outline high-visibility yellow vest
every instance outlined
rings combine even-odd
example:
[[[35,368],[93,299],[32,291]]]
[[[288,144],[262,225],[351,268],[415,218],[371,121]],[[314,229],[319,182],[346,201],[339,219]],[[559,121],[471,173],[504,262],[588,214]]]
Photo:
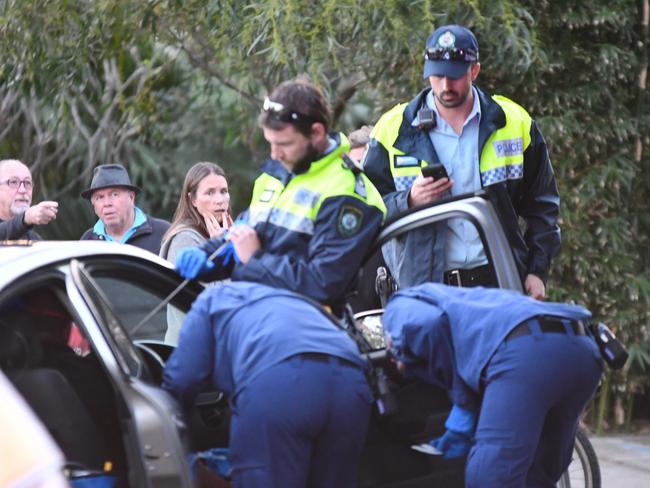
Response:
[[[322,203],[328,198],[338,196],[350,196],[376,207],[385,215],[386,211],[382,197],[367,177],[360,173],[355,175],[343,162],[342,155],[349,150],[349,144],[345,136],[341,134],[341,144],[336,149],[319,160],[312,163],[308,171],[293,177],[285,187],[282,181],[267,173],[262,173],[255,181],[249,212],[250,226],[265,221],[288,230],[312,235],[315,221]]]
[[[506,180],[523,178],[523,158],[524,152],[531,142],[530,132],[532,123],[532,119],[525,109],[506,97],[495,95],[491,98],[504,110],[506,118],[506,125],[491,134],[482,148],[479,165],[482,186],[485,187]],[[379,141],[388,153],[391,173],[397,190],[406,190],[410,188],[415,178],[421,174],[420,167],[430,165],[432,161],[422,161],[408,155],[394,147],[403,118],[403,113],[407,104],[403,103],[395,106],[382,116],[371,133],[371,137]]]

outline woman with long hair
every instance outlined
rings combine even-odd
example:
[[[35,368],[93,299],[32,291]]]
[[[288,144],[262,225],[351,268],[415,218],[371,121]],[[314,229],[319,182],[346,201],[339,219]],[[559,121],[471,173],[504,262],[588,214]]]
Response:
[[[221,236],[233,223],[230,213],[230,196],[225,172],[219,165],[209,162],[200,162],[193,165],[187,172],[178,204],[170,227],[163,237],[160,252],[160,256],[174,263],[178,252],[182,249],[188,247],[199,247],[209,238]],[[170,304],[167,308],[167,330],[165,336],[165,343],[176,345],[178,341],[179,332],[184,319],[184,314]]]
[[[161,247],[160,256],[174,263],[179,250],[186,247],[197,247],[203,244],[208,238],[217,237],[224,233],[233,223],[230,213],[230,196],[225,172],[219,165],[209,162],[200,162],[193,165],[187,172],[178,204],[170,227],[163,237]]]

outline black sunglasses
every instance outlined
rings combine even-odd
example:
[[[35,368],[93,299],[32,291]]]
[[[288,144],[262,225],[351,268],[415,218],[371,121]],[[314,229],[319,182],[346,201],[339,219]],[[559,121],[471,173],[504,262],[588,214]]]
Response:
[[[476,50],[467,48],[427,48],[425,52],[425,59],[432,61],[449,61],[472,62],[477,62],[479,58],[478,52]]]
[[[286,107],[281,103],[270,100],[270,98],[266,97],[263,104],[262,111],[269,113],[276,119],[281,122],[290,123],[313,123],[318,121],[314,118],[296,111],[293,111]]]

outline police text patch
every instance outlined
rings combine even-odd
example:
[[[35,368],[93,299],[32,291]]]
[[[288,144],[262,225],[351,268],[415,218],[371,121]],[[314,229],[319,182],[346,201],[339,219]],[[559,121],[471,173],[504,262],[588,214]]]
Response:
[[[523,138],[516,138],[514,139],[502,140],[498,140],[493,142],[493,146],[497,157],[505,157],[519,155],[523,153]]]
[[[315,207],[319,200],[321,195],[317,192],[313,192],[305,188],[299,188],[296,192],[293,199],[296,204],[310,208]]]
[[[349,237],[355,234],[361,226],[363,215],[361,210],[355,207],[345,205],[342,208],[338,216],[337,226],[339,234],[344,237]]]

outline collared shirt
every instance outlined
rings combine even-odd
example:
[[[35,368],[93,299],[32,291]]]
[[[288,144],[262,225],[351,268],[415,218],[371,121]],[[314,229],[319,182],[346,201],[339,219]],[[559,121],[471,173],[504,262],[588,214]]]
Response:
[[[322,155],[324,156],[330,153],[335,150],[338,146],[338,142],[331,137],[328,137],[328,146],[324,154]]]
[[[451,192],[452,196],[473,192],[481,189],[479,166],[479,151],[478,142],[481,113],[477,90],[472,86],[473,100],[473,106],[463,125],[460,135],[441,117],[437,110],[431,90],[428,94],[426,100],[427,106],[436,113],[436,126],[429,133],[433,146],[449,176],[454,182]],[[487,260],[481,239],[474,224],[464,219],[449,219],[445,248],[445,271],[458,268],[467,269],[486,264]]]
[[[118,242],[111,236],[106,232],[105,225],[101,219],[98,220],[93,229],[94,233],[104,238],[104,240],[122,243],[126,243],[133,235],[136,232],[137,228],[146,222],[146,217],[143,211],[136,207],[134,208],[135,216],[133,224],[131,226]]]

